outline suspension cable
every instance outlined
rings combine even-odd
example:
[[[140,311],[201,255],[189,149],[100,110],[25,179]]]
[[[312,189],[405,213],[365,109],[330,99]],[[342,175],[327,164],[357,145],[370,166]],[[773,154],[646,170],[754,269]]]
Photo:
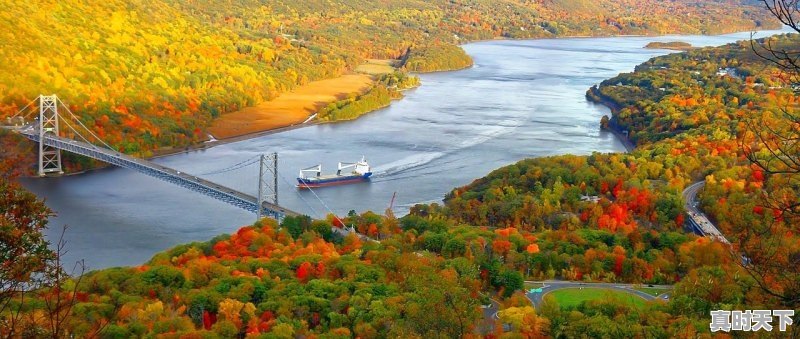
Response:
[[[334,216],[334,217],[341,225],[345,226],[344,222],[334,213],[331,209],[316,193],[312,188],[305,183],[301,183],[301,185],[309,190],[326,209],[330,214]]]
[[[259,161],[260,156],[255,156],[228,167],[200,174],[198,175],[211,175],[229,172],[249,166]],[[91,130],[83,124],[79,118],[63,103],[60,98],[56,97],[59,103],[80,126],[98,141],[111,150],[115,149],[104,141]],[[311,187],[304,183],[301,184],[308,189],[333,217],[342,225],[345,224],[317,194]],[[96,148],[96,146],[80,133],[60,114],[58,114],[69,129],[86,142]],[[302,201],[311,209],[314,214],[318,213],[310,203],[298,192],[297,193]],[[33,100],[15,114],[12,119],[18,116],[37,100]],[[291,186],[291,183],[282,175],[278,174],[285,183]]]
[[[97,140],[101,143],[107,148],[111,150],[115,150],[115,149],[105,142],[83,124],[80,119],[77,118],[71,111],[63,102],[60,98],[56,97],[57,100],[77,122],[81,126],[87,131]]]
[[[67,126],[71,130],[78,136],[82,139],[88,144],[95,148],[96,149],[99,147],[89,141],[74,128],[73,127],[66,119],[62,119],[63,121]]]
[[[211,175],[218,174],[240,169],[251,165],[255,163],[259,160],[260,155],[258,156],[252,157],[233,165],[224,168],[203,173],[198,175]]]
[[[37,98],[31,101],[25,106],[21,109],[17,111],[14,116],[13,116],[9,118],[13,119],[17,117],[28,108],[32,104],[37,101],[38,97]],[[22,116],[25,117],[25,115]]]
[[[306,205],[306,207],[307,205],[316,216],[318,213],[314,208],[300,193],[295,190],[295,192]],[[287,185],[292,186],[291,182],[288,181],[284,176],[280,175],[279,176]]]

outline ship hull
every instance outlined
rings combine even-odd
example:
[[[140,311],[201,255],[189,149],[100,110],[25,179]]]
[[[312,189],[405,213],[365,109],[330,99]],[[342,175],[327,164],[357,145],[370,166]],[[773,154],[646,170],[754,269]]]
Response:
[[[315,188],[339,185],[349,184],[368,181],[372,173],[371,172],[361,175],[348,175],[324,177],[301,178],[297,178],[298,183],[297,187],[301,189],[310,188]]]

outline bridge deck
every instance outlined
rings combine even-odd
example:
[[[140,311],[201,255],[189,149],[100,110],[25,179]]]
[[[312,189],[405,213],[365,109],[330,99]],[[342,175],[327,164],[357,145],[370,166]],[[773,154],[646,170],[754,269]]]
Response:
[[[55,136],[47,136],[44,141],[45,145],[85,156],[121,167],[131,169],[142,173],[177,185],[222,201],[254,213],[258,211],[258,199],[250,195],[222,185],[203,179],[188,173],[183,172],[145,160],[126,155],[115,151],[99,147],[83,142]],[[296,216],[300,214],[298,213],[265,201],[262,206],[262,214],[279,220],[286,216]],[[40,142],[38,131],[32,127],[26,128],[14,128],[14,130],[34,141]]]

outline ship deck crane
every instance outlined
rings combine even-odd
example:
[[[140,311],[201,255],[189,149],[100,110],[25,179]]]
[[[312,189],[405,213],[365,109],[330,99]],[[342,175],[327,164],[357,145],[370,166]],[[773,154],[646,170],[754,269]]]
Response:
[[[365,157],[362,156],[362,158],[359,162],[351,163],[347,163],[339,162],[338,165],[337,175],[341,175],[341,170],[349,168],[354,168],[353,173],[364,174],[371,171],[369,166],[366,161]]]
[[[316,176],[319,177],[321,176],[322,168],[321,164],[319,165],[318,165],[303,169],[300,170],[299,177],[302,178],[306,178],[305,173],[316,173]]]
[[[338,165],[337,175],[341,175],[341,171],[344,169],[350,168],[354,168],[357,164],[358,163],[347,163],[339,162]]]

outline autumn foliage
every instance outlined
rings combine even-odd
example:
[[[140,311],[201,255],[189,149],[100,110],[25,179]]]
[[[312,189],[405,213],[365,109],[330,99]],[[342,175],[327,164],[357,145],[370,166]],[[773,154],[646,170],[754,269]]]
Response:
[[[396,59],[410,71],[450,70],[470,66],[471,60],[457,44],[463,41],[499,37],[527,38],[572,35],[601,35],[663,33],[702,33],[751,29],[761,24],[772,25],[764,12],[753,6],[732,7],[712,1],[700,8],[679,2],[667,4],[654,0],[634,2],[601,1],[602,5],[575,6],[558,1],[552,4],[511,2],[501,7],[491,3],[464,4],[438,0],[430,3],[403,0],[390,3],[341,1],[334,4],[316,1],[279,1],[227,3],[210,1],[168,1],[128,2],[119,0],[79,3],[48,0],[36,3],[6,2],[1,17],[6,45],[0,52],[0,119],[12,115],[41,93],[57,93],[76,115],[106,142],[121,152],[148,155],[162,148],[180,147],[206,140],[211,121],[221,115],[265,102],[311,81],[334,78],[354,70],[365,58]],[[388,96],[377,89],[367,100],[357,101],[372,109],[388,103]],[[367,107],[352,107],[332,114],[342,118],[353,118]],[[699,12],[715,20],[700,20]]]

